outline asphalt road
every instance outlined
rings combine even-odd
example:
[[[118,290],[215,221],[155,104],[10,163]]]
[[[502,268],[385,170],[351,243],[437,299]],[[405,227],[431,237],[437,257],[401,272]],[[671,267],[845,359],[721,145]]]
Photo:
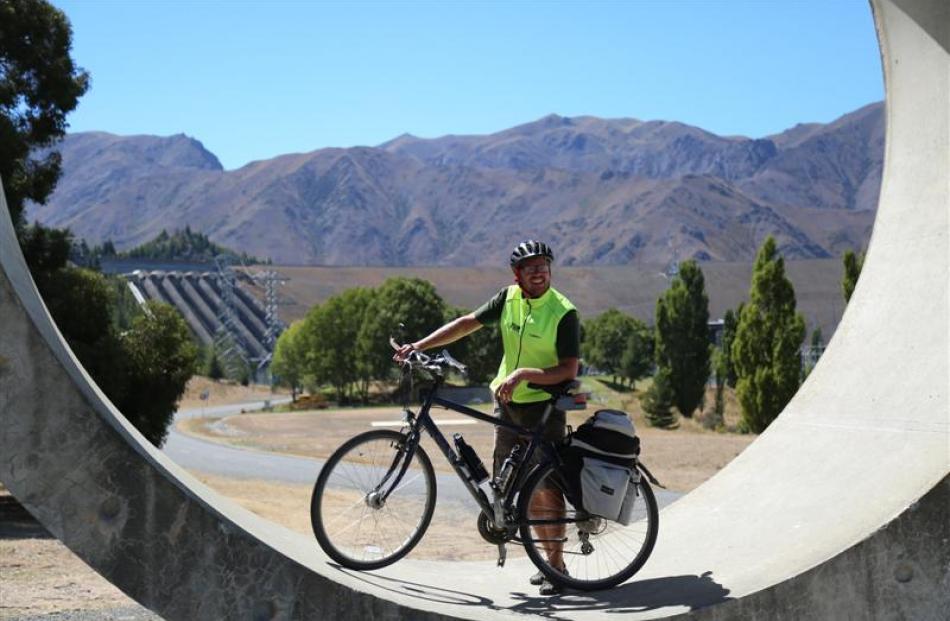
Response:
[[[321,460],[233,447],[192,437],[180,432],[173,425],[163,449],[166,454],[184,468],[232,478],[249,478],[270,480],[285,483],[310,485],[315,481],[323,464]],[[457,477],[453,474],[436,474],[439,502],[452,501],[469,505],[474,509],[477,505]],[[262,409],[266,404],[262,401],[186,410],[177,413],[175,420],[202,417],[219,417]],[[657,500],[661,508],[678,499],[683,494],[655,489]],[[287,402],[288,398],[271,400],[271,406]],[[442,455],[429,454],[433,462],[443,459]]]

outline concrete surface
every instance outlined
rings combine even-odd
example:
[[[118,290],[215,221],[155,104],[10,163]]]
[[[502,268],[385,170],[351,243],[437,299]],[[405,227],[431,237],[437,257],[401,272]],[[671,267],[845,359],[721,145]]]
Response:
[[[533,569],[520,562],[498,571],[488,563],[433,563],[407,559],[383,571],[359,574],[330,565],[313,541],[261,520],[202,486],[130,427],[79,367],[50,320],[24,266],[3,204],[0,216],[0,479],[50,531],[84,560],[142,604],[169,619],[290,618],[398,619],[505,618],[518,614],[591,620],[612,612],[639,619],[683,615],[701,619],[946,619],[950,604],[950,420],[948,350],[948,215],[950,200],[950,3],[943,0],[873,0],[887,91],[887,148],[879,211],[863,274],[837,334],[809,379],[777,421],[737,459],[707,483],[661,512],[659,541],[650,561],[632,582],[607,592],[540,599],[525,581]]]

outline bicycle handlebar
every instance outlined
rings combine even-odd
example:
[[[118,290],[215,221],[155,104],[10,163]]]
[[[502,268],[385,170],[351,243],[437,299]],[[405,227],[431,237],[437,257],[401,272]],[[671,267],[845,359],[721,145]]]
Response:
[[[456,359],[445,349],[438,355],[431,356],[414,349],[408,355],[401,364],[414,368],[422,369],[432,373],[443,375],[448,368],[454,369],[464,376],[467,376],[467,367]],[[554,399],[569,395],[582,384],[576,380],[566,380],[557,384],[543,385],[530,382],[527,387],[547,392]],[[391,335],[388,341],[394,350],[399,350],[400,346]]]
[[[465,377],[467,374],[467,367],[456,359],[445,349],[439,354],[431,356],[417,350],[413,350],[409,354],[403,361],[402,365],[407,365],[411,368],[417,368],[441,375],[449,368],[454,369]],[[392,348],[398,350],[400,347],[393,337],[390,337],[389,341]]]

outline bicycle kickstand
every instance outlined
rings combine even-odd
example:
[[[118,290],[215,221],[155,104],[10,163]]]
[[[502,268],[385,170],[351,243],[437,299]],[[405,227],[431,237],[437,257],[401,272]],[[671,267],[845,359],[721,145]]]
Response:
[[[497,562],[497,567],[503,567],[505,564],[507,551],[506,553],[506,543],[498,543],[498,552],[499,556]]]

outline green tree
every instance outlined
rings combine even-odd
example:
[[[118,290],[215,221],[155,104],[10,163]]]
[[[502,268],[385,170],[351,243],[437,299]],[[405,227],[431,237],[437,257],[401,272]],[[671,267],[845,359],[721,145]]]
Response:
[[[661,367],[657,369],[651,385],[639,398],[648,423],[652,426],[663,428],[673,428],[675,423],[675,416],[672,410],[674,406],[675,396],[669,370]]]
[[[466,337],[466,352],[462,361],[468,368],[469,385],[481,385],[489,383],[496,376],[503,354],[503,345],[499,325],[495,323],[484,327]]]
[[[705,387],[710,375],[710,360],[708,296],[705,291],[704,278],[701,270],[695,261],[690,260],[682,263],[669,288],[657,302],[656,313],[656,362],[658,367],[668,369],[675,396],[676,407],[683,416],[690,417],[696,409],[702,406],[705,393]]]
[[[727,310],[723,319],[723,328],[721,346],[720,350],[722,359],[723,369],[726,385],[732,388],[736,388],[737,377],[731,354],[732,344],[734,340],[739,318],[744,304],[741,302],[735,311],[731,309]]]
[[[714,408],[703,420],[704,426],[711,429],[717,429],[723,427],[724,423],[725,402],[724,395],[727,377],[726,357],[723,349],[716,347],[712,355],[712,366],[716,384],[715,395]]]
[[[73,240],[72,235],[67,229],[50,229],[35,225],[22,227],[19,233],[19,242],[28,266],[35,280],[39,281],[56,271],[66,266]],[[55,290],[48,292],[55,295]]]
[[[395,367],[392,361],[392,349],[389,343],[390,335],[396,335],[400,323],[405,325],[403,340],[415,340],[423,337],[442,325],[445,314],[445,304],[430,282],[416,278],[390,278],[378,289],[367,309],[357,340],[357,349],[361,364],[365,364],[368,375],[374,380],[387,381],[391,378]]]
[[[209,378],[216,381],[221,380],[224,376],[224,370],[217,352],[213,346],[209,348],[209,352],[207,362],[204,373]]]
[[[496,375],[503,353],[503,347],[498,323],[487,325],[452,344],[447,348],[453,356],[466,365],[468,372],[467,381],[469,385],[483,385],[489,383]],[[444,319],[446,323],[471,312],[460,308],[448,308]]]
[[[335,389],[337,400],[342,403],[350,399],[354,390],[364,399],[368,396],[370,369],[359,356],[355,346],[364,322],[367,310],[374,296],[370,290],[363,288],[352,288],[328,299],[322,305],[312,308],[305,318],[300,346],[305,350],[305,369],[317,382],[330,384]]]
[[[302,340],[300,336],[304,324],[302,320],[293,323],[281,333],[276,342],[271,365],[271,373],[276,379],[278,384],[289,387],[292,392],[292,402],[296,400],[304,381],[306,357],[305,352],[301,345]]]
[[[185,321],[172,306],[149,301],[146,307],[146,312],[133,320],[131,329],[123,333],[120,338],[126,361],[126,389],[122,399],[116,404],[134,426],[149,440],[157,446],[162,446],[179,400],[184,391],[187,382],[195,372],[198,354]]]
[[[844,271],[842,285],[842,290],[846,303],[849,302],[858,281],[863,265],[865,257],[864,253],[857,254],[853,251],[849,250],[844,253],[843,258]]]
[[[644,323],[635,318],[630,317],[632,329],[629,331],[621,358],[621,375],[627,379],[632,387],[640,379],[650,374],[654,364],[654,337],[653,330]]]
[[[48,149],[65,134],[67,114],[74,109],[89,83],[88,74],[74,65],[71,55],[72,31],[66,16],[50,4],[40,0],[0,0],[0,173],[13,222],[19,229],[22,224],[22,212],[27,199],[43,204],[53,189],[60,174],[61,158],[58,152]]]
[[[53,319],[79,361],[104,393],[117,405],[124,398],[126,391],[124,352],[118,340],[118,332],[112,318],[116,295],[108,280],[101,274],[90,270],[70,268],[63,268],[50,271],[43,270],[38,272],[35,279],[38,289]]]
[[[784,261],[777,251],[774,239],[770,235],[759,250],[754,264],[749,303],[742,309],[736,334],[732,347],[732,358],[738,375],[737,394],[742,410],[742,429],[758,433],[763,431],[778,415],[795,393],[799,385],[801,364],[800,351],[805,335],[805,320],[797,313],[794,288],[785,275]]]
[[[615,382],[619,378],[634,381],[645,375],[649,370],[650,362],[648,358],[645,364],[643,357],[650,354],[653,339],[646,335],[648,328],[640,321],[616,309],[609,309],[597,317],[584,322],[582,349],[585,362],[599,370],[612,376]]]
[[[102,274],[90,270],[71,268],[63,268],[49,272],[41,272],[36,282],[50,313],[78,360],[103,392],[143,435],[158,446],[164,441],[166,431],[186,383],[194,371],[197,352],[183,319],[169,306],[151,302],[146,313],[116,312],[119,288]]]

